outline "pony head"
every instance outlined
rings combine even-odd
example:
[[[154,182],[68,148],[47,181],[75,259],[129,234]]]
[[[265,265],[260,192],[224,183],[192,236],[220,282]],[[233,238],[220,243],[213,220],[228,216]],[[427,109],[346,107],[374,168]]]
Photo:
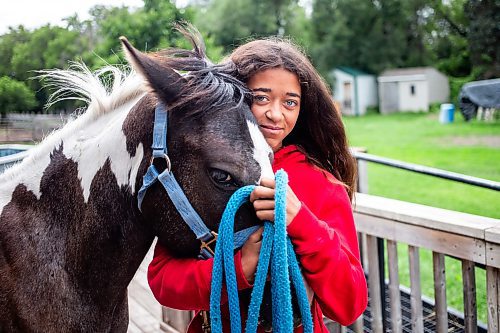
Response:
[[[227,73],[231,72],[231,64],[213,65],[206,57],[202,39],[194,31],[182,30],[193,45],[193,50],[171,49],[151,54],[145,54],[135,49],[125,38],[121,38],[127,57],[133,68],[145,78],[155,98],[144,100],[140,103],[147,109],[154,108],[157,103],[163,103],[168,111],[168,120],[167,143],[172,172],[184,191],[190,202],[210,230],[217,231],[224,208],[231,194],[244,185],[257,184],[262,176],[273,177],[271,165],[272,152],[259,130],[249,107],[250,96],[248,91],[242,83]],[[160,184],[156,184],[148,190],[142,205],[142,211],[146,222],[151,226],[161,242],[177,255],[184,256],[195,256],[199,251],[200,243],[182,219],[164,190]],[[258,222],[250,204],[241,208],[236,218],[235,231]],[[165,170],[164,161],[154,159],[158,170]],[[151,138],[145,138],[144,147],[151,146]],[[149,149],[145,153],[146,161],[151,154]]]

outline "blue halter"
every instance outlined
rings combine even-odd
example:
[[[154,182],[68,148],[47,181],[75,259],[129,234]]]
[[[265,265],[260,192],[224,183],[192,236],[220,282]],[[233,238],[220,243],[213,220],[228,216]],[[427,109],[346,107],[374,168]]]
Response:
[[[153,152],[150,165],[146,173],[143,177],[143,182],[142,186],[138,192],[138,206],[140,211],[146,192],[157,180],[162,184],[177,210],[185,222],[201,242],[199,258],[206,259],[213,257],[215,252],[209,246],[217,240],[217,233],[208,229],[201,218],[192,206],[174,176],[171,170],[171,163],[168,156],[167,145],[167,121],[168,115],[165,106],[159,102],[155,110],[155,119],[153,133],[153,142],[152,146]],[[241,247],[251,234],[257,230],[259,226],[252,226],[234,234],[234,248]],[[156,158],[165,159],[166,165],[166,169],[160,173],[152,163]]]

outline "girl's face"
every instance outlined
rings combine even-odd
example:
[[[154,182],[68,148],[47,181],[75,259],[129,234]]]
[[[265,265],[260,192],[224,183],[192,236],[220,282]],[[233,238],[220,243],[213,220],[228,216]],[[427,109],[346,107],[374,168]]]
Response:
[[[267,142],[275,152],[281,148],[283,140],[293,129],[297,121],[300,109],[301,93],[301,87],[297,75],[289,71],[282,68],[273,68],[261,71],[252,76],[247,83],[249,88],[253,94],[253,101],[251,110],[257,120],[259,127]]]

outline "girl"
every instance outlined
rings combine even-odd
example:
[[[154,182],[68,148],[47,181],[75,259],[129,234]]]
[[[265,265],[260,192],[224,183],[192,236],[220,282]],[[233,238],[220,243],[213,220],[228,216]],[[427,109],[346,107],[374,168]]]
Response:
[[[349,325],[362,314],[367,304],[367,288],[364,273],[360,263],[356,231],[354,226],[351,203],[355,189],[355,162],[348,149],[347,140],[340,114],[335,108],[329,89],[305,55],[290,42],[278,39],[264,39],[250,42],[237,48],[226,61],[236,77],[247,84],[253,95],[251,109],[266,140],[274,152],[273,171],[283,169],[288,173],[289,183],[287,194],[287,232],[292,241],[306,281],[313,292],[311,307],[315,332],[328,332],[323,322],[323,314],[343,325]],[[149,267],[148,280],[153,293],[160,303],[169,307],[188,310],[208,310],[213,260],[181,259],[174,258],[162,245],[157,245],[154,258]],[[260,252],[262,233],[261,229],[250,237],[240,251],[234,256],[239,290],[251,288]],[[249,197],[260,220],[274,220],[274,179],[263,178]],[[196,314],[187,332],[202,332],[203,317]],[[227,302],[222,308],[224,329],[230,328]],[[242,309],[242,317],[246,315],[246,309]],[[302,332],[300,325],[295,331]]]

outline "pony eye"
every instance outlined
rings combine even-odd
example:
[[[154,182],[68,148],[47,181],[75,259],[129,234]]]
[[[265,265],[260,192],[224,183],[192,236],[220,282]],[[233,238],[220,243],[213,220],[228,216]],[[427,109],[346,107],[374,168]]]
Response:
[[[212,169],[209,169],[209,174],[212,179],[216,184],[217,185],[224,187],[237,187],[238,185],[234,179],[229,173],[219,169],[214,168],[210,168]]]

